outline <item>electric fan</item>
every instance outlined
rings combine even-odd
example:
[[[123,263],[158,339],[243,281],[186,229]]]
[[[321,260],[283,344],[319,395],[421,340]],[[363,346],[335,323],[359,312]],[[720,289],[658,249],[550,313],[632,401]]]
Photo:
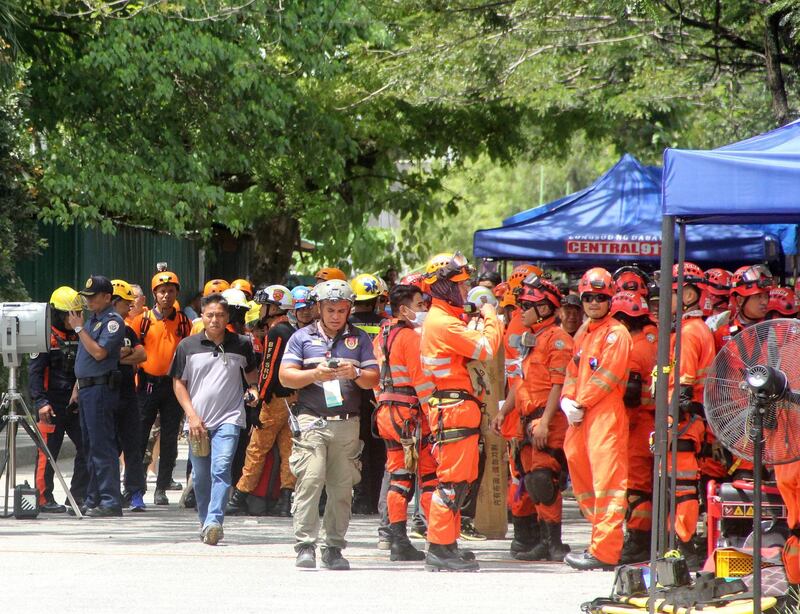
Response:
[[[705,385],[704,402],[707,421],[719,442],[734,454],[754,463],[753,587],[754,605],[761,602],[761,537],[762,469],[764,465],[784,464],[800,459],[800,321],[792,319],[777,319],[759,323],[746,328],[725,345],[713,361]]]

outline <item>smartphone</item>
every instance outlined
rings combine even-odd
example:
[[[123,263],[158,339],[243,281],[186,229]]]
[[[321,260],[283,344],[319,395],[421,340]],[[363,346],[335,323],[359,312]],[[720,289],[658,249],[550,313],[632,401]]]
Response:
[[[327,364],[328,368],[334,369],[338,368],[340,363],[339,363],[338,359],[334,358],[328,359]]]

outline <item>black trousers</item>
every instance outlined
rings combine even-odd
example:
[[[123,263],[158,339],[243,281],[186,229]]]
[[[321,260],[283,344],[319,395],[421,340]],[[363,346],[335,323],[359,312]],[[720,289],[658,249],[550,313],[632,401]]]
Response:
[[[167,489],[172,482],[174,469],[177,457],[177,443],[183,412],[175,396],[173,389],[172,379],[168,377],[154,378],[140,371],[139,386],[137,395],[141,425],[140,451],[143,457],[146,447],[150,432],[157,416],[160,416],[160,453],[158,473],[156,488],[161,489]],[[146,475],[146,467],[142,467],[142,476]]]
[[[138,491],[144,491],[146,487],[145,470],[142,463],[143,450],[141,440],[141,433],[142,429],[137,397],[135,389],[132,385],[122,387],[120,391],[120,400],[115,418],[117,443],[119,452],[123,455],[125,464],[124,477],[124,490],[130,493]]]

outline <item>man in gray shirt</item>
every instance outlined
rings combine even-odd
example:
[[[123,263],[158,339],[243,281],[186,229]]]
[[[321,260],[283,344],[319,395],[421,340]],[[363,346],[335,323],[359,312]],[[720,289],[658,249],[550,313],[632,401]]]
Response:
[[[231,480],[231,466],[241,429],[245,427],[244,400],[244,382],[255,383],[257,366],[252,344],[248,338],[226,330],[228,322],[228,304],[220,294],[213,294],[203,298],[201,308],[205,330],[179,342],[170,370],[176,397],[187,417],[186,428],[193,443],[208,438],[210,453],[200,457],[192,444],[190,450],[198,515],[202,526],[202,539],[205,544],[215,545],[223,538],[224,511]],[[257,392],[252,388],[252,398],[257,399]]]

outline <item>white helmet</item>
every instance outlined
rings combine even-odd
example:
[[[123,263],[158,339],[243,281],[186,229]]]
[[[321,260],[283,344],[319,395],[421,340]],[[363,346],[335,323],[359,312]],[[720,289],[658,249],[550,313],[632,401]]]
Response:
[[[267,287],[259,291],[259,303],[264,304],[271,304],[277,306],[282,310],[287,311],[294,308],[294,298],[290,290],[286,286],[276,284]]]
[[[489,288],[482,286],[476,286],[470,290],[467,296],[467,302],[474,304],[479,308],[484,304],[490,304],[496,307],[497,305],[497,300],[493,293]]]
[[[346,281],[333,279],[319,283],[313,288],[312,295],[316,301],[336,301],[345,300],[351,303],[355,301],[356,294],[351,287]]]
[[[237,307],[247,309],[251,308],[243,291],[238,289],[230,288],[221,293],[227,302],[229,307]]]

